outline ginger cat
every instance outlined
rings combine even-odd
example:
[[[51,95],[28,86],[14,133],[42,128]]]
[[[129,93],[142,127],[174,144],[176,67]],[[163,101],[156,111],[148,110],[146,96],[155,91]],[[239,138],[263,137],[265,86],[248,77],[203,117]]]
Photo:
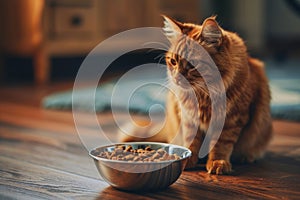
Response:
[[[183,58],[179,56],[180,52],[189,48],[188,43],[183,42],[180,38],[184,35],[201,45],[208,53],[217,66],[224,84],[226,95],[226,116],[221,134],[213,147],[209,153],[206,168],[209,173],[218,174],[229,174],[232,170],[231,160],[235,160],[245,162],[251,162],[262,157],[271,138],[272,134],[272,123],[270,113],[270,92],[267,79],[264,70],[263,63],[256,59],[251,58],[247,53],[247,49],[242,39],[236,34],[225,30],[220,27],[214,17],[207,18],[202,25],[198,25],[187,23],[181,23],[163,15],[165,24],[164,28],[165,34],[171,43],[170,51],[166,53],[167,72],[171,87],[178,92],[176,98],[173,92],[169,92],[166,102],[166,106],[167,112],[164,127],[155,135],[145,138],[148,133],[137,130],[132,130],[131,134],[136,136],[122,136],[121,141],[149,141],[175,143],[186,146],[193,152],[192,156],[189,160],[186,168],[191,168],[195,167],[198,161],[198,154],[207,130],[211,117],[211,100],[203,79],[192,64],[188,62]],[[196,96],[198,105],[196,107],[187,93],[192,89]],[[186,78],[191,89],[187,89],[184,81],[180,79],[180,76]],[[189,136],[189,135],[196,127],[196,134]],[[153,128],[149,128],[150,133]],[[173,139],[177,136],[177,140]]]

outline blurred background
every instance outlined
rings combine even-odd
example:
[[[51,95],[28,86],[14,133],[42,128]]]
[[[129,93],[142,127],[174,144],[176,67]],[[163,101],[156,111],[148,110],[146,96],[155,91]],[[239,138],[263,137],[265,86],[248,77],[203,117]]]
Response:
[[[300,0],[228,0],[224,1],[210,0],[190,0],[186,1],[180,0],[111,0],[107,1],[103,0],[12,0],[8,1],[0,1],[0,84],[5,85],[32,84],[38,85],[62,81],[73,81],[81,63],[86,55],[99,43],[109,37],[122,31],[134,28],[149,26],[162,27],[161,13],[183,22],[202,23],[203,19],[212,15],[218,15],[217,19],[223,28],[236,32],[246,41],[250,54],[272,63],[278,67],[283,67],[289,70],[288,66],[291,61],[297,65],[300,57]],[[129,56],[118,63],[119,69],[124,69],[121,65],[130,66],[130,62],[146,62],[156,55],[143,55],[138,57],[143,61],[138,61]],[[119,44],[115,44],[110,51],[117,49]]]

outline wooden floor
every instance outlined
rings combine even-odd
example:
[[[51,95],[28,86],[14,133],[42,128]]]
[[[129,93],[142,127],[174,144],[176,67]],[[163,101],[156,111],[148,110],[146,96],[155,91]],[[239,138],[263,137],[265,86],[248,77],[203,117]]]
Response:
[[[127,193],[114,189],[101,179],[92,160],[78,137],[71,112],[44,110],[40,107],[42,97],[52,92],[64,90],[72,87],[71,83],[66,83],[37,87],[32,86],[12,87],[0,87],[0,199],[300,199],[300,123],[274,121],[275,136],[264,159],[254,164],[234,166],[234,174],[225,176],[208,175],[203,167],[190,171],[185,171],[175,184],[163,191],[152,193]],[[103,128],[108,139],[113,142],[117,141],[116,134],[117,128],[110,113],[98,115],[98,120]],[[87,116],[80,120],[81,131],[80,136],[92,141],[99,136],[99,129],[92,123],[93,119]]]

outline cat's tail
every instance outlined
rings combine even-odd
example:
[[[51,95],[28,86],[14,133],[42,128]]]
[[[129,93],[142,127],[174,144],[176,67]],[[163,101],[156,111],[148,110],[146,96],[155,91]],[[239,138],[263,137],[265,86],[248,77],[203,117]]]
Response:
[[[163,134],[163,128],[164,130],[163,124],[159,123],[153,124],[149,124],[149,121],[135,121],[135,123],[126,123],[120,127],[119,126],[120,130],[118,134],[118,141],[121,142],[145,142],[149,141],[154,142],[168,142],[165,134]]]

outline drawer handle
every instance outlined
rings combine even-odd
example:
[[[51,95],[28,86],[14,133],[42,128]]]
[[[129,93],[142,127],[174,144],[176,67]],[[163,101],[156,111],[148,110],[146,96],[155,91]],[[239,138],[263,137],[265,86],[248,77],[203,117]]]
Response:
[[[72,26],[77,27],[82,25],[84,20],[83,20],[82,16],[78,15],[73,15],[70,20]]]

